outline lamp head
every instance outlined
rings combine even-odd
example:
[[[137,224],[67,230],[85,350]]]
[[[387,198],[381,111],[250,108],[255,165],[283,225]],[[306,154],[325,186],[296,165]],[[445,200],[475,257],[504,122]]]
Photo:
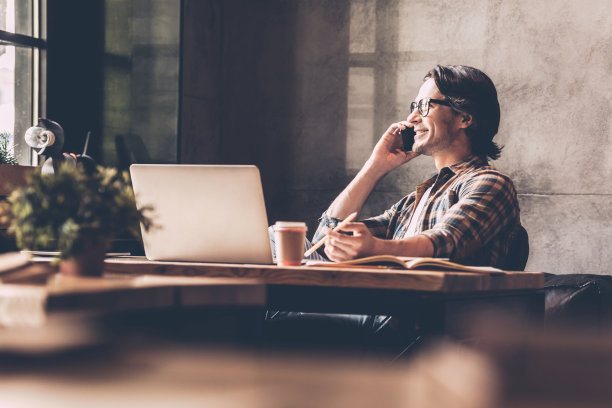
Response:
[[[25,142],[36,151],[38,155],[55,156],[61,155],[63,144],[64,146],[64,132],[62,127],[56,122],[43,118],[39,118],[37,126],[31,127],[25,132]]]

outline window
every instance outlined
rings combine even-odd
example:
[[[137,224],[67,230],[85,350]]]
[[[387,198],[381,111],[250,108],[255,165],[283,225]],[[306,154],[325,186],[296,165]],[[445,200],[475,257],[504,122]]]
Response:
[[[31,151],[23,140],[24,131],[33,124],[38,116],[44,116],[43,91],[44,77],[42,67],[44,63],[46,44],[44,37],[44,19],[40,17],[44,14],[45,0],[0,0],[0,132],[10,134],[10,145],[20,164],[36,164],[36,158],[32,156]]]
[[[180,51],[180,1],[150,0],[135,2],[128,0],[104,0],[105,32],[103,70],[104,77],[103,136],[103,160],[106,165],[115,165],[125,170],[132,163],[177,163],[178,146],[179,55]]]

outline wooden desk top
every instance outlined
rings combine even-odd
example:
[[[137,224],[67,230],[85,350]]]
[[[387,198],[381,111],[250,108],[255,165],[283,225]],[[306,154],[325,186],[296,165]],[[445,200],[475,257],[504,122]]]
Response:
[[[532,272],[508,272],[491,274],[445,271],[413,271],[393,269],[314,267],[279,267],[275,265],[255,265],[181,262],[155,262],[140,258],[127,257],[106,259],[104,278],[73,278],[57,275],[52,277],[46,285],[40,286],[1,284],[0,289],[0,303],[23,310],[36,311],[34,320],[40,321],[50,312],[97,310],[108,312],[154,309],[172,309],[184,307],[230,307],[291,309],[318,312],[357,313],[374,313],[383,314],[406,309],[416,300],[415,296],[472,297],[506,292],[520,295],[521,291],[543,288],[543,274]],[[14,318],[18,323],[31,315]],[[0,324],[12,325],[12,321],[2,322],[0,314]],[[50,260],[37,258],[41,264]],[[25,310],[20,304],[31,305]],[[17,316],[16,312],[8,315]]]
[[[539,272],[506,272],[495,274],[471,273],[448,271],[433,271],[421,270],[415,271],[392,269],[317,267],[302,266],[298,267],[281,267],[274,265],[254,265],[186,262],[169,262],[149,261],[142,257],[131,257],[129,258],[108,258],[105,264],[105,272],[117,274],[176,276],[254,279],[264,284],[355,288],[412,290],[417,291],[449,293],[535,289],[542,288],[544,283],[544,275]]]

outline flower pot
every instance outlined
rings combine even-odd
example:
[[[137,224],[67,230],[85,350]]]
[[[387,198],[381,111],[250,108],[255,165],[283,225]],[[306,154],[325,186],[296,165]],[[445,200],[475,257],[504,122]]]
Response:
[[[11,223],[12,217],[10,213],[10,208],[6,201],[6,197],[11,194],[14,189],[26,185],[28,175],[39,169],[35,166],[12,165],[6,164],[0,164],[0,205],[2,208],[0,211],[0,252],[18,251],[15,241],[14,234],[9,233],[8,229]],[[7,207],[4,206],[6,203]]]
[[[28,175],[38,169],[38,167],[34,166],[13,165],[5,164],[0,164],[0,196],[5,196],[10,194],[15,187],[25,186]]]
[[[60,273],[67,276],[80,276],[97,277],[102,276],[103,272],[105,255],[108,247],[108,240],[97,238],[88,238],[83,238],[81,246],[82,250],[78,254],[74,255],[67,259],[60,260],[59,269]]]
[[[13,165],[5,164],[0,164],[0,201],[4,201],[8,195],[10,195],[13,189],[24,186],[26,184],[27,176],[39,168],[32,166]],[[0,234],[1,232],[4,236],[10,224],[10,217],[3,217],[0,220]]]

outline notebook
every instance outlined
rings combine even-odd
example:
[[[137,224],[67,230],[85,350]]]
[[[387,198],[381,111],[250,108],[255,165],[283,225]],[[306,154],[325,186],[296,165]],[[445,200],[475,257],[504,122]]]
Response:
[[[141,228],[145,253],[148,260],[268,264],[273,263],[267,228],[268,224],[260,175],[257,167],[250,165],[190,165],[132,164],[130,171],[138,208],[149,205],[154,208],[150,214],[155,226],[147,231]]]

